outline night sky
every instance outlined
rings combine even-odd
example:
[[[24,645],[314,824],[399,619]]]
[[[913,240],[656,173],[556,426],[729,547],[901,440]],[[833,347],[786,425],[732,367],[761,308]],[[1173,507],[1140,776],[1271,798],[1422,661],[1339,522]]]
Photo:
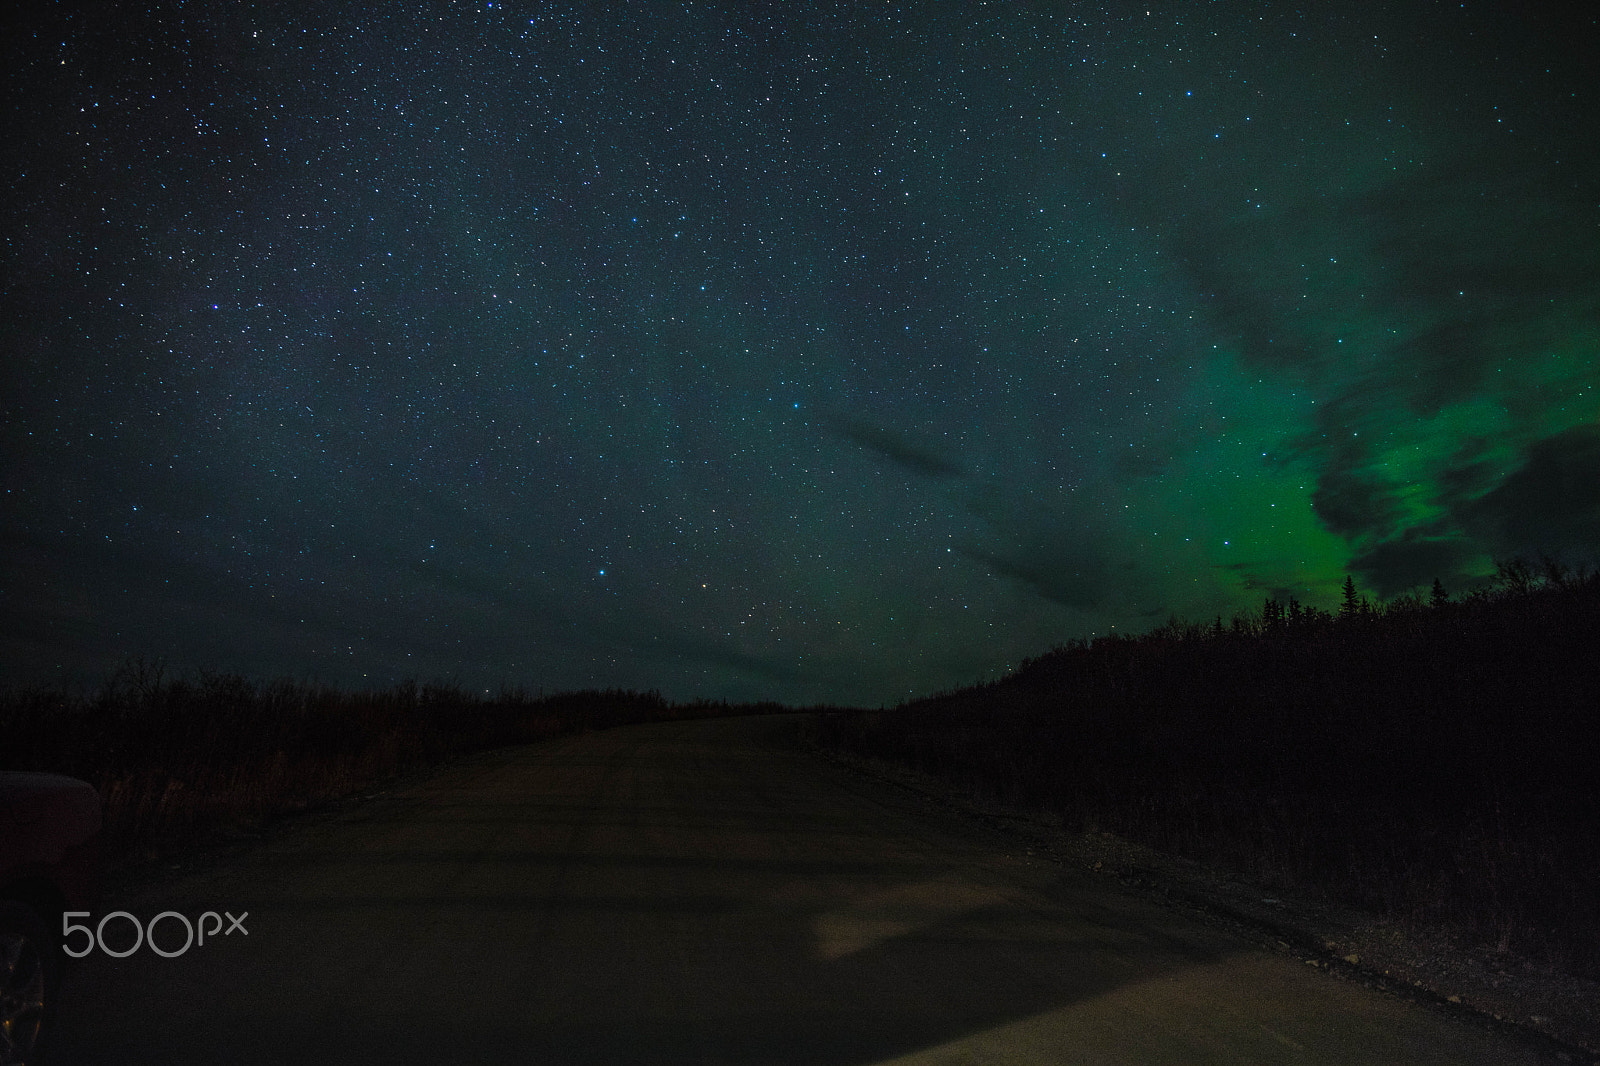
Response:
[[[38,5],[6,26],[0,315],[0,682],[95,681],[125,658],[362,687],[417,677],[485,687],[657,689],[667,696],[886,704],[987,678],[1067,640],[1254,608],[1269,594],[1333,608],[1347,572],[1371,596],[1470,587],[1511,551],[1589,558],[1600,541],[1600,113],[1595,96],[1596,16],[1507,15],[1486,4],[1070,3],[211,3]]]

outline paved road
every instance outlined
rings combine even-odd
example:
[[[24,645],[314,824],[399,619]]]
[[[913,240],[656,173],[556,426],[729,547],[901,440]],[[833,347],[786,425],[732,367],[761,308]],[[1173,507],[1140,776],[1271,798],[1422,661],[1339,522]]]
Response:
[[[233,857],[124,890],[106,903],[147,920],[163,910],[248,912],[245,928],[167,960],[145,948],[120,961],[97,953],[77,966],[61,1012],[58,1064],[439,1063],[637,1064],[1122,1063],[1534,1064],[1533,1053],[1452,1019],[1352,985],[1121,893],[1102,879],[1029,860],[998,837],[900,791],[808,755],[795,744],[795,716],[631,727],[478,756],[415,786],[302,824]],[[169,951],[182,943],[182,927],[168,918],[157,938]]]

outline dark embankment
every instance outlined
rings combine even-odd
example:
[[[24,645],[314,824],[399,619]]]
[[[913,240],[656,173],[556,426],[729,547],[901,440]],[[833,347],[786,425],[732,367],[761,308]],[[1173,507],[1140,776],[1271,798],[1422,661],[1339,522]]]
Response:
[[[1451,603],[1437,587],[1431,603],[1409,596],[1380,607],[1348,595],[1340,615],[1270,602],[1260,616],[1235,618],[1232,626],[1171,624],[1144,636],[1079,642],[1031,661],[1006,680],[881,711],[825,715],[823,742],[905,764],[1017,805],[1058,812],[1072,825],[1100,828],[1235,872],[1264,886],[1290,887],[1360,905],[1395,921],[1456,930],[1490,951],[1511,952],[1588,977],[1600,974],[1600,624],[1600,577],[1503,564],[1500,587]]]
[[[111,871],[259,827],[271,820],[364,790],[465,753],[624,724],[787,710],[775,704],[670,703],[655,692],[588,691],[537,697],[515,689],[481,697],[450,685],[408,683],[387,691],[359,692],[288,682],[256,683],[237,676],[202,675],[198,680],[167,679],[160,668],[136,663],[88,695],[36,689],[0,694],[0,769],[58,772],[83,779],[98,787],[104,803],[103,855]]]

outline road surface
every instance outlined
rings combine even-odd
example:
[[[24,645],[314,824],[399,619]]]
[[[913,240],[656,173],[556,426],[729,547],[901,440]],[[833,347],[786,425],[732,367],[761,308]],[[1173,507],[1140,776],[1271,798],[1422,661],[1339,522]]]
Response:
[[[1124,1063],[1141,1065],[1222,1063],[1534,1064],[1534,1052],[1466,1022],[1366,989],[1128,895],[1108,880],[1032,859],[1001,837],[903,791],[806,753],[796,740],[797,715],[628,727],[476,756],[395,792],[295,825],[257,846],[116,892],[92,919],[120,908],[145,923],[163,911],[244,915],[243,925],[167,959],[144,947],[119,960],[97,950],[74,967],[62,1002],[56,1064],[440,1063],[635,1064]],[[156,926],[157,946],[175,953],[185,929],[170,916]],[[132,925],[118,917],[105,927],[114,949],[132,945]]]

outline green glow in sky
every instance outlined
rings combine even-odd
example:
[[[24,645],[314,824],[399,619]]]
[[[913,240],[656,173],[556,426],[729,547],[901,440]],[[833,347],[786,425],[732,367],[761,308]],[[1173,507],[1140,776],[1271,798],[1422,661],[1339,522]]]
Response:
[[[1593,86],[1593,21],[1454,4],[884,5],[648,4],[416,9],[402,4],[119,9],[105,19],[35,4],[13,58],[20,126],[1,216],[4,509],[0,511],[0,681],[99,677],[129,654],[224,670],[379,685],[410,676],[549,689],[627,687],[674,696],[886,703],[990,677],[1067,639],[1258,609],[1266,596],[1333,608],[1346,575],[1379,598],[1441,582],[1462,592],[1513,552],[1589,560],[1600,539],[1600,126]]]

